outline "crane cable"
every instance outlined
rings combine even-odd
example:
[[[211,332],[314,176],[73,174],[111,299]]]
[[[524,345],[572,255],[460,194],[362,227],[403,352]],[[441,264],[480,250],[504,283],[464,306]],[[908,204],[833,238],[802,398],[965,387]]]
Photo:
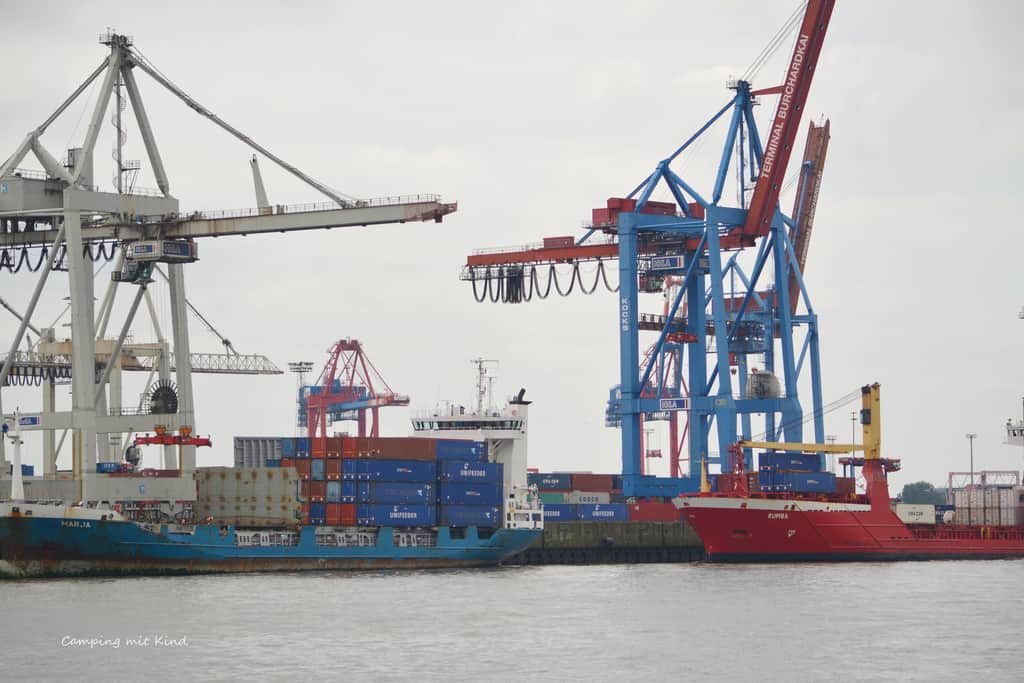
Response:
[[[577,287],[585,295],[593,294],[602,282],[607,290],[612,293],[619,291],[619,286],[611,287],[603,262],[599,261],[594,273],[593,283],[589,287],[585,285],[579,262],[574,263],[572,270],[568,273],[569,279],[568,285],[563,288],[555,264],[549,264],[546,285],[542,289],[536,265],[531,265],[528,274],[523,267],[503,267],[493,270],[489,267],[483,269],[469,268],[468,277],[472,285],[474,298],[479,304],[489,300],[493,303],[519,303],[531,301],[535,295],[542,300],[547,298],[553,286],[558,294],[565,297],[571,294]],[[482,286],[476,286],[479,280]]]
[[[806,424],[819,416],[823,416],[833,412],[857,400],[861,395],[861,390],[858,389],[833,401],[822,407],[821,411],[813,411],[789,422],[779,425],[777,432],[794,426]],[[767,430],[751,440],[756,441],[763,441],[769,437]]]
[[[794,10],[788,19],[762,50],[743,74],[742,80],[749,82],[756,78],[759,72],[795,28],[807,5],[807,0],[802,0]]]

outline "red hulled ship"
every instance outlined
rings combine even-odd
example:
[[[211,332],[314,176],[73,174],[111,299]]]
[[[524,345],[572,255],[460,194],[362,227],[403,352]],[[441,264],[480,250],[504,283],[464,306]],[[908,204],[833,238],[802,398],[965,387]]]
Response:
[[[898,469],[898,461],[880,458],[880,417],[879,384],[862,387],[863,446],[740,442],[728,491],[678,497],[674,501],[704,543],[707,559],[713,562],[808,562],[952,559],[982,559],[1024,557],[1024,526],[946,523],[907,524],[892,510],[885,473]],[[860,467],[867,487],[865,495],[804,495],[750,492],[744,471],[742,447],[767,448],[792,452],[845,452],[864,449],[864,457],[844,458],[841,463]]]

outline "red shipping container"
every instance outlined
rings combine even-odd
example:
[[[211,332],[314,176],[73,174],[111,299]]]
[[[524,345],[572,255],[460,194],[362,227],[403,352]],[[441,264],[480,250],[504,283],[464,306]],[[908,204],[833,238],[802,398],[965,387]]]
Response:
[[[303,524],[309,524],[309,517],[310,507],[308,503],[303,503],[300,507],[302,519]]]
[[[573,490],[587,492],[611,492],[614,487],[614,475],[608,474],[572,474],[571,478]]]
[[[399,437],[365,438],[361,437],[356,439],[356,457],[366,458],[432,461],[436,460],[436,441],[429,438]]]
[[[342,437],[341,444],[341,457],[348,458],[356,457],[357,453],[357,439],[354,437]]]
[[[310,493],[309,500],[311,502],[326,502],[326,488],[327,484],[326,481],[309,481],[310,486],[309,489]]]
[[[558,236],[554,237],[547,237],[543,238],[543,248],[566,248],[574,246],[575,242],[574,238],[571,236]]]
[[[680,518],[680,510],[670,503],[640,502],[627,505],[630,521],[657,522],[678,522]]]
[[[352,503],[328,503],[326,506],[326,524],[329,526],[356,526],[356,504]]]
[[[689,204],[690,211],[693,218],[701,219],[705,219],[705,210],[703,206],[698,203],[694,202]]]
[[[341,479],[342,460],[338,459],[331,459],[326,461],[325,466],[325,474],[327,480],[337,480]]]
[[[648,201],[641,210],[641,213],[648,214],[672,216],[676,214],[677,206],[675,203],[668,202]]]
[[[855,478],[845,477],[836,477],[836,493],[841,496],[851,497],[856,494]]]
[[[312,481],[300,481],[300,497],[302,501],[309,502],[311,498],[311,487]]]
[[[305,480],[309,480],[311,476],[311,461],[308,459],[297,459],[295,462],[295,466],[300,479]]]
[[[592,225],[597,226],[611,224],[617,219],[618,211],[616,210],[601,208],[592,209]]]
[[[631,212],[635,210],[636,206],[636,200],[627,198],[609,198],[607,201],[607,208],[627,212]]]
[[[282,458],[280,462],[280,467],[284,468],[287,467],[295,467],[295,459],[289,458]]]

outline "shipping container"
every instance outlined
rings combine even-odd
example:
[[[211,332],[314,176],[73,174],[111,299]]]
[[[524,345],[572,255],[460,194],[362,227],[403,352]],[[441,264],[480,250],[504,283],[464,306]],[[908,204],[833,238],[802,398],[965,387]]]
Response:
[[[450,482],[441,482],[438,491],[438,501],[444,504],[467,505],[501,505],[503,497],[501,485],[488,484],[470,484]]]
[[[614,487],[613,479],[615,475],[607,474],[597,474],[582,473],[571,475],[572,490],[595,492],[610,492]]]
[[[341,480],[342,460],[338,459],[330,459],[325,461],[325,471],[326,479],[330,481],[333,480]]]
[[[545,522],[549,521],[558,522],[572,522],[576,521],[576,506],[569,504],[553,504],[549,505],[544,505],[543,512]]]
[[[406,526],[435,526],[437,517],[437,507],[433,505],[375,505],[363,504],[357,506],[357,522],[361,525],[372,525],[401,527]]]
[[[612,491],[621,491],[623,487],[623,479],[622,475],[612,475]]]
[[[674,202],[664,202],[648,200],[640,210],[640,213],[672,216],[676,214],[677,206]]]
[[[936,509],[934,505],[898,503],[893,506],[898,518],[905,523],[910,524],[934,524],[936,517]]]
[[[439,463],[440,467],[440,477],[441,481],[464,482],[480,482],[501,483],[503,478],[503,467],[501,463],[494,463],[457,460],[446,460]]]
[[[321,459],[315,459],[310,461],[311,469],[311,479],[318,481],[322,481],[326,479],[326,474],[325,461]]]
[[[610,503],[611,494],[606,492],[572,491],[566,495],[566,502],[573,504],[606,504]]]
[[[799,493],[835,493],[835,474],[828,472],[789,472],[777,471],[775,475],[783,475],[784,479],[775,483],[789,483],[792,491]]]
[[[355,503],[356,501],[359,483],[357,481],[343,480],[341,483],[341,502],[346,503]]]
[[[551,491],[572,491],[571,475],[566,473],[532,473],[528,475],[528,485],[535,486],[540,490]]]
[[[96,473],[102,473],[121,472],[120,463],[116,462],[96,462]],[[25,471],[26,465],[22,465],[22,475],[25,476]]]
[[[852,496],[856,494],[856,480],[852,477],[836,477],[836,493],[842,496]]]
[[[626,505],[620,504],[582,504],[576,506],[577,518],[580,521],[625,521],[629,519]]]
[[[441,460],[486,461],[488,456],[487,442],[457,439],[437,439],[436,444],[436,459]]]
[[[281,457],[286,458],[294,458],[296,450],[296,438],[292,437],[286,437],[281,439]]]
[[[542,244],[545,249],[573,247],[575,243],[573,236],[557,236],[555,237],[544,237]]]
[[[435,439],[408,437],[384,437],[376,438],[358,437],[355,442],[356,457],[363,458],[372,458],[390,460],[407,460],[430,461],[436,460],[436,443]]]
[[[364,460],[354,461],[358,479],[372,481],[416,482],[433,481],[437,479],[437,467],[435,462],[411,460]]]
[[[680,515],[678,508],[672,503],[639,502],[627,505],[626,508],[629,521],[646,522],[675,522],[679,521]]]
[[[326,510],[326,523],[330,526],[356,526],[356,507],[354,504],[332,503],[328,503]]]
[[[341,461],[342,480],[355,480],[361,478],[359,469],[361,462],[354,459],[345,458],[347,459]]]
[[[342,501],[341,493],[342,483],[341,481],[327,481],[326,486],[326,496],[328,503],[341,503]]]
[[[283,437],[234,437],[234,459],[236,467],[251,468],[264,466],[266,460],[281,460],[283,449]]]
[[[555,492],[545,491],[539,493],[539,497],[542,503],[547,504],[562,504],[568,502],[566,499],[568,494],[561,492]]]
[[[307,459],[296,459],[294,463],[299,476],[302,480],[307,480],[311,479],[311,460]]]
[[[326,502],[327,490],[327,482],[323,481],[309,481],[310,501],[313,502],[322,503]]]
[[[432,504],[436,503],[434,484],[430,482],[360,482],[357,486],[357,503],[383,504]]]
[[[460,527],[469,526],[497,527],[501,525],[501,509],[497,506],[455,505],[441,505],[439,509],[439,524],[446,526]]]
[[[818,471],[821,465],[819,456],[815,454],[774,452],[759,453],[758,462],[760,468],[768,467],[774,470],[805,471]]]

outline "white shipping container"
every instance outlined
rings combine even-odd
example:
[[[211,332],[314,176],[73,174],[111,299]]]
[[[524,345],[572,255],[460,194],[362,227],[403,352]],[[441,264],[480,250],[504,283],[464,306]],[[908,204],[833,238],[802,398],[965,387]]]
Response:
[[[567,503],[572,504],[609,504],[611,494],[607,492],[592,492],[572,491],[567,496]]]
[[[895,506],[895,512],[899,519],[905,523],[914,524],[935,524],[935,505],[911,504],[900,503]]]

